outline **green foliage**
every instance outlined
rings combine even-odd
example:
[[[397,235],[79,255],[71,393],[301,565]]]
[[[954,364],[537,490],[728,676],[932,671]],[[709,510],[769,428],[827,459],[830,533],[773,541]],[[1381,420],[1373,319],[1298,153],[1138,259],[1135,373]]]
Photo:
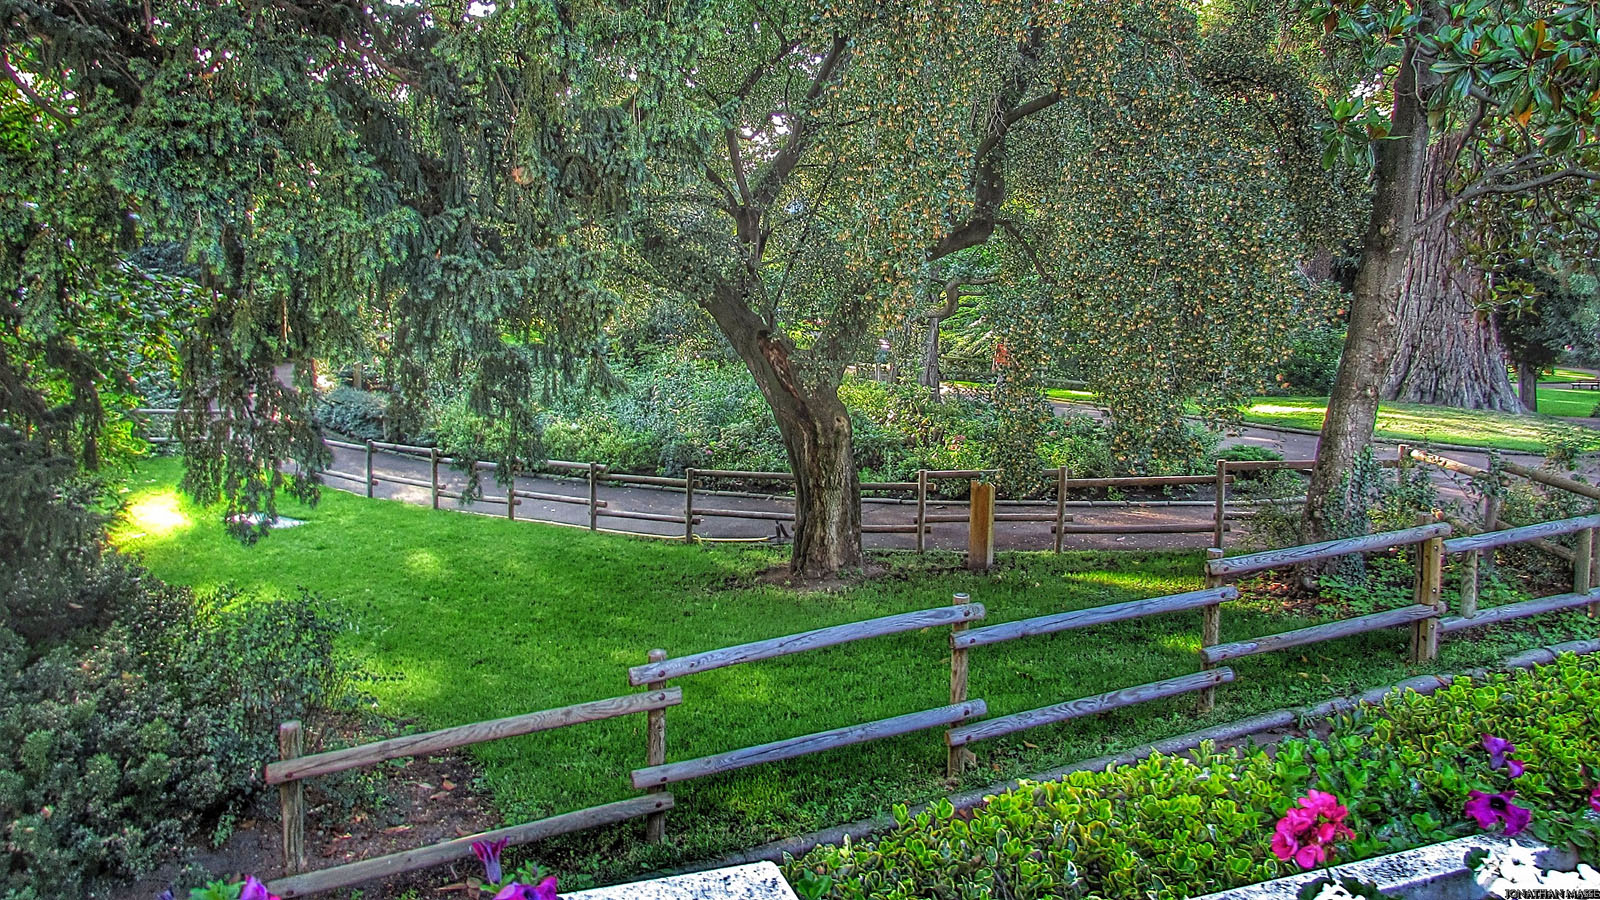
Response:
[[[1292,343],[1287,357],[1280,365],[1270,394],[1289,396],[1301,395],[1326,396],[1331,392],[1342,352],[1345,338],[1344,328],[1330,325],[1307,330]]]
[[[388,400],[384,395],[340,385],[318,398],[317,421],[320,427],[357,440],[388,440],[392,437],[385,427],[388,416]]]
[[[1076,772],[1059,781],[1024,785],[959,818],[946,800],[914,816],[898,805],[896,830],[868,841],[823,847],[784,865],[789,880],[833,900],[906,900],[930,896],[960,898],[1180,898],[1278,877],[1296,870],[1270,853],[1272,823],[1308,788],[1332,792],[1350,808],[1349,823],[1357,835],[1340,861],[1375,856],[1467,834],[1475,827],[1461,814],[1468,790],[1500,783],[1480,745],[1485,732],[1514,741],[1530,769],[1516,784],[1519,802],[1534,807],[1534,835],[1557,843],[1574,842],[1592,859],[1600,836],[1600,820],[1585,815],[1591,772],[1600,761],[1600,738],[1588,721],[1600,698],[1600,663],[1568,655],[1530,672],[1458,680],[1430,697],[1408,692],[1371,710],[1338,720],[1327,738],[1284,739],[1272,754],[1253,746],[1219,751],[1208,742],[1188,757],[1158,756],[1099,772]]]
[[[277,723],[298,718],[340,696],[347,686],[346,669],[335,656],[332,643],[342,627],[324,604],[306,595],[237,607],[232,593],[194,595],[137,572],[120,586],[116,622],[86,640],[73,642],[31,658],[17,641],[6,637],[3,651],[4,687],[0,705],[0,820],[9,823],[9,864],[0,874],[5,896],[19,898],[99,895],[101,883],[148,872],[222,817],[242,812],[260,786],[260,764],[274,755]]]

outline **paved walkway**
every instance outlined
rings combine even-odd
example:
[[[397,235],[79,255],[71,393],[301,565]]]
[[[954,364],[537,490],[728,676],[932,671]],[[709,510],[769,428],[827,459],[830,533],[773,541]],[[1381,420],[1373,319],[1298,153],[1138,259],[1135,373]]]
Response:
[[[1210,545],[1211,504],[1202,504],[1144,507],[1104,506],[1068,508],[1074,525],[1155,526],[1205,527],[1204,533],[1067,534],[1067,549],[1199,549]],[[583,480],[524,475],[515,480],[519,490],[574,498],[572,503],[522,498],[516,510],[516,518],[588,527],[587,486]],[[426,483],[430,475],[427,458],[381,450],[374,455],[374,471],[380,482],[373,490],[376,497],[423,505],[431,503],[430,489],[384,479],[395,477]],[[606,512],[620,511],[681,517],[685,505],[682,490],[601,483],[596,493]],[[1273,449],[1288,458],[1314,458],[1318,440],[1317,436],[1257,427],[1242,427],[1226,432],[1223,446],[1250,445]],[[732,518],[702,514],[695,535],[705,541],[779,541],[777,521]],[[695,508],[792,513],[792,500],[786,496],[717,493],[714,484],[698,483]],[[996,522],[996,548],[1006,550],[1048,550],[1054,545],[1051,522]],[[916,506],[907,493],[900,502],[869,499],[863,503],[863,521],[869,525],[911,525]],[[683,524],[603,515],[597,521],[600,529],[682,539]],[[967,538],[965,521],[933,524],[925,542],[929,549],[965,551]],[[914,534],[865,533],[863,541],[868,548],[914,549]],[[1464,478],[1434,469],[1434,477],[1444,500],[1467,501]],[[442,497],[440,507],[505,517],[505,501],[467,503]],[[364,451],[336,448],[333,470],[359,474],[365,466]],[[929,499],[929,516],[963,516],[966,510],[963,503]],[[467,480],[465,473],[441,465],[440,482],[447,491],[461,491]],[[1248,531],[1248,518],[1233,519],[1226,543],[1235,547]],[[1445,452],[1447,456],[1475,466],[1487,466],[1487,453]],[[1000,507],[1002,513],[1033,512],[1053,514],[1053,502],[1037,505]],[[361,494],[360,482],[328,477],[327,486]],[[503,490],[486,471],[482,477],[484,495],[504,497]],[[1077,405],[1057,404],[1057,413],[1094,411]],[[1182,496],[1205,502],[1208,492]],[[792,523],[782,523],[785,531],[792,534]],[[1394,444],[1380,444],[1392,455]]]

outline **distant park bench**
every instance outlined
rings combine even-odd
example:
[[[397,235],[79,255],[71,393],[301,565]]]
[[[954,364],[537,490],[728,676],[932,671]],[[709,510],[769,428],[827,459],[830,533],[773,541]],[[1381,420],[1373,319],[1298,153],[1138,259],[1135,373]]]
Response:
[[[1574,389],[1595,390],[1600,390],[1600,380],[1592,380],[1588,381],[1577,381],[1569,383],[1569,387]]]

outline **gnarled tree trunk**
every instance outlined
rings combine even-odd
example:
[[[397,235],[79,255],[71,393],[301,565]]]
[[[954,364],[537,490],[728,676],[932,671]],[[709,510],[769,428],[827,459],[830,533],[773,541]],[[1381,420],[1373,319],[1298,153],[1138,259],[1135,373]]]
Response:
[[[1477,308],[1488,287],[1482,274],[1464,255],[1461,240],[1445,218],[1420,230],[1411,245],[1396,306],[1396,351],[1382,389],[1382,399],[1518,413],[1521,405],[1506,373],[1504,348],[1494,319]],[[1419,214],[1423,217],[1448,199],[1447,177],[1461,148],[1461,137],[1452,134],[1430,148],[1423,175]]]
[[[802,372],[795,362],[795,347],[783,333],[773,333],[732,287],[720,287],[705,304],[752,375],[772,411],[784,443],[795,480],[796,501],[795,542],[790,564],[791,573],[804,578],[827,577],[862,565],[859,474],[854,463],[851,417],[837,393],[842,371]]]
[[[1375,427],[1380,389],[1393,357],[1395,314],[1416,227],[1431,130],[1424,99],[1419,93],[1418,72],[1427,68],[1427,61],[1419,58],[1419,46],[1413,41],[1399,62],[1390,140],[1376,141],[1373,202],[1354,287],[1346,340],[1329,402],[1303,513],[1304,531],[1309,542],[1340,537],[1343,523],[1333,518],[1349,485],[1345,479],[1362,450],[1370,444]]]

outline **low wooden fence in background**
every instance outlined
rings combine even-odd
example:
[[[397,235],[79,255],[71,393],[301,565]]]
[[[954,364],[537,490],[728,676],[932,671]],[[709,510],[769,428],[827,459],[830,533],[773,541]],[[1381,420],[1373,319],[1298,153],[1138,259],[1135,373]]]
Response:
[[[995,523],[1038,523],[1051,525],[1051,549],[1062,553],[1068,534],[1212,534],[1212,544],[1220,547],[1230,519],[1251,513],[1266,505],[1299,503],[1303,498],[1260,500],[1227,497],[1238,473],[1278,470],[1308,470],[1312,461],[1299,460],[1242,462],[1218,460],[1216,475],[1074,478],[1065,466],[1042,471],[1055,486],[1053,498],[1042,500],[996,500],[992,514],[975,521],[968,501],[938,497],[940,482],[988,478],[995,470],[919,470],[910,482],[861,482],[862,502],[914,504],[914,512],[905,523],[862,523],[862,534],[914,534],[914,549],[924,553],[933,526],[966,524],[970,532],[992,535]],[[516,520],[523,500],[585,507],[590,530],[600,530],[603,519],[645,521],[681,526],[684,541],[696,540],[695,527],[711,517],[792,523],[796,518],[792,510],[753,510],[714,505],[707,498],[727,495],[726,483],[787,485],[794,481],[792,473],[688,468],[682,478],[614,472],[603,463],[549,460],[520,475],[577,479],[588,488],[583,495],[500,487],[501,494],[486,493],[473,498],[491,507],[503,507],[505,518]],[[329,468],[320,475],[372,498],[379,483],[399,484],[427,490],[433,507],[441,508],[441,500],[465,500],[464,492],[450,488],[440,477],[441,464],[480,474],[497,472],[496,463],[442,456],[436,448],[377,441],[355,442],[329,438],[323,441],[328,447],[363,453],[361,472]],[[1072,509],[1149,509],[1211,506],[1211,522],[1147,523],[1076,522]],[[598,487],[606,485],[652,487],[684,493],[683,511],[671,513],[616,508],[598,496]],[[1088,499],[1083,493],[1146,491],[1178,487],[1215,489],[1213,500]],[[373,461],[380,452],[429,462],[428,478],[383,472]],[[143,409],[135,411],[153,418],[176,414],[172,409]],[[172,443],[171,437],[151,435],[152,443]],[[952,513],[929,510],[934,505],[956,508]],[[766,499],[791,499],[766,494]]]

